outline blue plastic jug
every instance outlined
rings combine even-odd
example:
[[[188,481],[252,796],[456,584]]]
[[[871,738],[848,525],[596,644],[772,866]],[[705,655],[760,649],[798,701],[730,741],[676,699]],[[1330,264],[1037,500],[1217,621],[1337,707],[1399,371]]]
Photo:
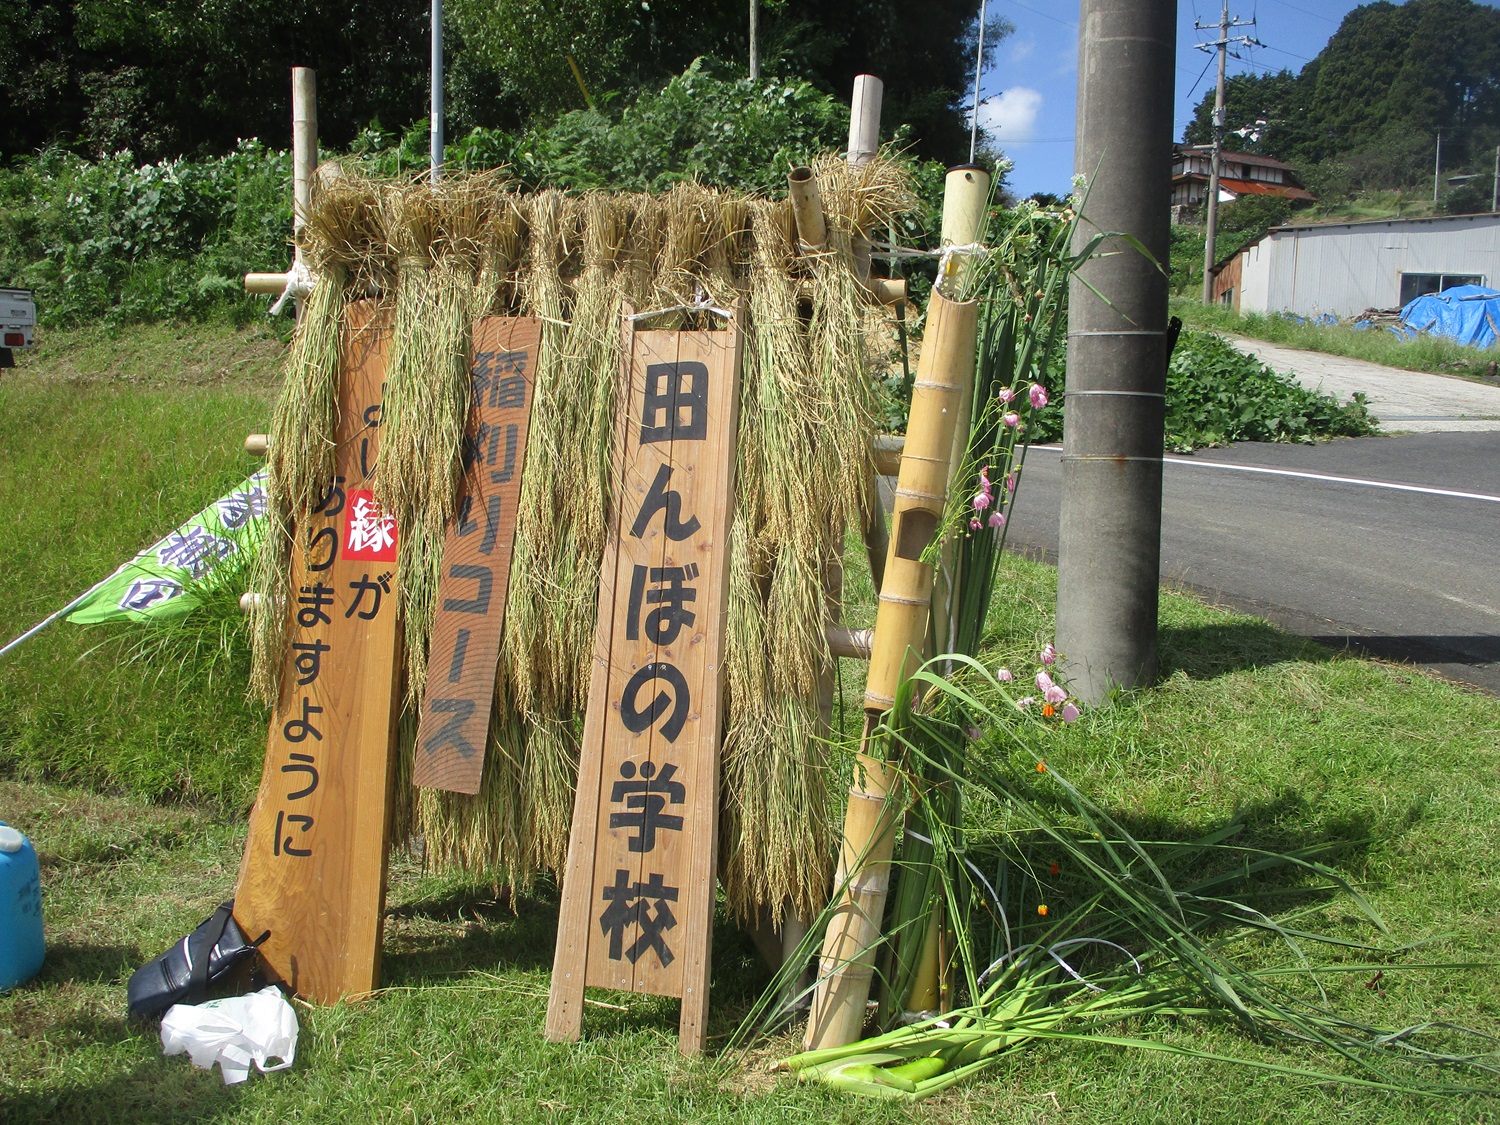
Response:
[[[0,993],[37,975],[44,958],[44,945],[40,877],[38,859],[33,846],[21,832],[0,822]]]

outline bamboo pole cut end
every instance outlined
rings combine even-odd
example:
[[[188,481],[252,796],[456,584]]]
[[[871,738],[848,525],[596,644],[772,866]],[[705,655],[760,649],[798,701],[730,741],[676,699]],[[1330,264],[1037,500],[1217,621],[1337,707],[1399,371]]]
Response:
[[[814,251],[821,249],[826,243],[827,232],[820,191],[811,168],[800,166],[790,170],[788,174],[788,191],[799,242],[805,250]]]
[[[269,453],[270,441],[269,435],[262,433],[252,433],[247,435],[244,441],[245,452],[251,455],[264,457]]]

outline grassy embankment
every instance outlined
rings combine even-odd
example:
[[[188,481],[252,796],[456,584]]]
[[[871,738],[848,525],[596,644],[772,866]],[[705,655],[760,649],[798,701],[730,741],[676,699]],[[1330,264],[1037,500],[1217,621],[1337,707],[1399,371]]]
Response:
[[[1206,1122],[1484,1121],[1496,1113],[1495,1101],[1437,1101],[1318,1085],[1209,1063],[1098,1046],[1035,1043],[982,1081],[912,1109],[847,1099],[764,1073],[761,1062],[790,1048],[784,1041],[744,1061],[682,1062],[675,1053],[675,1003],[613,995],[588,1011],[581,1045],[551,1046],[540,1037],[556,916],[555,893],[510,903],[493,888],[424,873],[408,856],[393,863],[385,953],[386,989],[370,1002],[320,1010],[299,1006],[302,1034],[296,1068],[231,1089],[180,1059],[163,1059],[154,1031],[124,1022],[124,982],[134,967],[184,934],[230,892],[264,742],[264,715],[241,702],[237,648],[210,684],[200,669],[122,663],[138,634],[59,625],[0,662],[0,817],[26,829],[42,852],[50,955],[40,979],[0,998],[0,1119],[8,1121],[522,1121],[988,1122],[993,1121]],[[1500,826],[1500,703],[1409,670],[1329,653],[1249,619],[1173,594],[1162,599],[1162,683],[1056,732],[1047,759],[1144,839],[1187,839],[1240,820],[1245,842],[1280,848],[1339,843],[1332,861],[1389,921],[1393,945],[1433,936],[1435,941],[1389,962],[1490,962],[1500,938],[1500,888],[1489,861]],[[0,381],[0,635],[16,634],[215,496],[252,466],[238,449],[243,432],[265,427],[274,342],[263,336],[151,330],[148,360],[102,338],[71,338]],[[1394,1027],[1437,1017],[1499,1033],[1500,972],[1478,968],[1373,974],[1324,978],[1333,1006]],[[1050,635],[1054,576],[1048,567],[1015,559],[1004,572],[988,655],[1021,668]],[[742,937],[721,919],[713,986],[714,1034],[719,1042],[764,978]],[[1229,1054],[1339,1066],[1283,1046],[1254,1042],[1226,1024],[1144,1024],[1129,1030]],[[1286,902],[1305,911],[1300,926],[1377,939],[1347,902],[1286,885]],[[861,669],[846,661],[845,698],[856,700]]]
[[[1379,327],[1357,331],[1345,325],[1320,325],[1298,322],[1281,316],[1252,313],[1242,315],[1218,306],[1208,307],[1186,296],[1172,300],[1170,310],[1189,326],[1241,335],[1300,349],[1350,357],[1397,368],[1459,376],[1495,384],[1492,370],[1500,352],[1463,346],[1448,340],[1425,336],[1406,341]]]

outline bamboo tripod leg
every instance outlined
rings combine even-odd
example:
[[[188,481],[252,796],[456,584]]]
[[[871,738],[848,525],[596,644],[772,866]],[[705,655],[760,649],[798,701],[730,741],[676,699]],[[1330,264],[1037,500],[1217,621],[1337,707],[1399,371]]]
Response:
[[[862,753],[857,758],[854,783],[850,788],[843,847],[837,878],[840,897],[830,922],[819,966],[820,987],[815,991],[807,1029],[808,1045],[844,1044],[858,1039],[863,1029],[889,883],[895,821],[902,803],[890,793],[899,783],[899,775],[882,763]],[[865,742],[869,741],[879,717],[867,716]]]
[[[824,940],[819,983],[807,1030],[807,1045],[814,1048],[847,1044],[857,1038],[863,1025],[886,898],[895,826],[905,803],[899,790],[900,766],[877,760],[871,740],[883,714],[893,706],[901,682],[915,670],[928,630],[934,567],[921,560],[941,525],[960,404],[972,394],[978,308],[973,302],[955,303],[934,291],[929,311],[928,333],[914,386],[911,417],[898,480],[893,527],[882,586],[865,699],[866,725],[846,815],[837,898]]]

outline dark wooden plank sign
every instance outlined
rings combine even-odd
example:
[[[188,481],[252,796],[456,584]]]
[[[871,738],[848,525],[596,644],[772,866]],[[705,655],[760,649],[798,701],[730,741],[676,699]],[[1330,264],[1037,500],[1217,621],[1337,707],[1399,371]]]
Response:
[[[703,1050],[705,1031],[716,864],[723,647],[741,337],[736,320],[727,331],[635,331],[629,319],[616,438],[616,503],[602,568],[594,658],[546,1025],[547,1037],[559,1041],[579,1036],[585,986],[682,998],[679,1046],[685,1053]]]
[[[534,318],[487,318],[476,325],[471,366],[473,402],[464,442],[464,470],[456,515],[446,530],[436,611],[430,642],[427,680],[417,735],[414,774],[415,785],[468,794],[479,793],[504,617],[528,429],[540,322]]]
[[[325,1004],[371,992],[378,984],[397,704],[396,521],[381,513],[369,488],[378,450],[388,331],[379,321],[374,301],[351,305],[343,337],[334,474],[317,513],[295,532],[289,648],[282,674],[281,694],[271,720],[262,780],[251,815],[233,911],[247,935],[271,934],[259,950],[271,972],[301,997]]]

